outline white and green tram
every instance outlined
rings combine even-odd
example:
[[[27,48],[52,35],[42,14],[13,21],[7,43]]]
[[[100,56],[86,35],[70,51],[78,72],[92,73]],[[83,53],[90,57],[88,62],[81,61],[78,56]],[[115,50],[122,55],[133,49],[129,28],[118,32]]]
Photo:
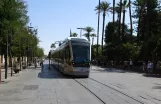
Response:
[[[88,77],[89,75],[90,68],[91,54],[91,47],[90,43],[87,39],[74,37],[69,37],[62,42],[57,49],[51,52],[52,62],[52,64],[64,74],[77,76]]]

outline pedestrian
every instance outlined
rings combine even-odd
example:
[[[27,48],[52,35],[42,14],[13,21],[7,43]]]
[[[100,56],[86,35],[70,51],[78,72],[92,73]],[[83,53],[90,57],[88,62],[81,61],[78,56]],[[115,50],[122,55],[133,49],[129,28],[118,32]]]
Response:
[[[127,61],[124,61],[124,71],[126,70],[128,63],[127,65]]]
[[[100,65],[100,59],[98,59],[98,68]]]
[[[43,60],[41,60],[41,65],[43,69]]]
[[[130,66],[130,70],[132,70],[132,67],[133,63],[131,59],[130,60],[130,64],[129,62]]]
[[[160,62],[158,61],[156,66],[157,74],[159,74],[160,68]]]
[[[146,72],[146,63],[144,61],[142,65],[143,72]]]
[[[153,66],[151,61],[148,61],[148,65],[147,66],[149,75],[152,71],[152,68]]]

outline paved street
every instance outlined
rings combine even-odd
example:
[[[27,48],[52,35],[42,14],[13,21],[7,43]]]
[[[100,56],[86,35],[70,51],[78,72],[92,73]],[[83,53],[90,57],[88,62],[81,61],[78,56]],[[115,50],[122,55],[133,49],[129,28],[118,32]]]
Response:
[[[146,77],[141,74],[121,71],[115,69],[101,68],[94,66],[91,67],[90,78],[70,78],[61,74],[56,70],[52,66],[50,70],[48,68],[48,61],[45,61],[44,65],[44,69],[38,68],[37,69],[33,68],[28,69],[20,74],[18,77],[14,77],[9,83],[4,84],[0,84],[0,104],[138,104],[142,103],[153,104],[161,104],[161,94],[160,96],[161,89],[161,85],[160,78],[156,78]]]
[[[92,66],[92,70],[90,74],[90,77],[109,86],[127,94],[136,98],[139,100],[145,102],[143,103],[156,104],[161,104],[161,78],[149,77],[144,76],[144,74],[141,74],[132,72],[128,72],[121,70],[117,70],[113,68],[100,68],[96,66]]]

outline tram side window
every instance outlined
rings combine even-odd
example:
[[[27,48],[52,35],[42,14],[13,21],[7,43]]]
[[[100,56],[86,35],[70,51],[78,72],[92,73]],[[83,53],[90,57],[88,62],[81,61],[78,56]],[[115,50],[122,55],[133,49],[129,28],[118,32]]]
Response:
[[[62,59],[62,63],[64,63],[65,53],[65,49],[63,47],[62,52],[62,57],[61,55]]]
[[[60,63],[63,63],[63,49],[61,49],[60,52]]]
[[[68,45],[65,49],[65,58],[67,63],[69,63],[70,57],[70,49]]]

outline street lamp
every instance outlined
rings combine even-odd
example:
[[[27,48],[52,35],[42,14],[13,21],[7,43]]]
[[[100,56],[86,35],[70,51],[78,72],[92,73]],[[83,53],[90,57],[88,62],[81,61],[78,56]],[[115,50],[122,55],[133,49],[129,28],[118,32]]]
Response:
[[[51,58],[51,49],[49,52],[49,68],[50,70]]]
[[[28,68],[28,63],[29,59],[28,61],[29,56],[28,58],[29,50],[29,40],[27,36],[27,66]],[[30,26],[27,26],[28,32],[30,32],[29,30],[35,27],[31,27],[31,23]],[[29,34],[30,34],[31,33],[29,33]]]
[[[80,38],[82,35],[82,30],[86,28],[78,28],[76,29],[80,29]]]
[[[32,52],[32,62],[34,62],[34,58],[36,53],[35,52],[34,48],[33,47],[31,54]],[[37,28],[39,27],[36,26],[34,30],[34,36],[36,37],[38,33],[38,29]]]

